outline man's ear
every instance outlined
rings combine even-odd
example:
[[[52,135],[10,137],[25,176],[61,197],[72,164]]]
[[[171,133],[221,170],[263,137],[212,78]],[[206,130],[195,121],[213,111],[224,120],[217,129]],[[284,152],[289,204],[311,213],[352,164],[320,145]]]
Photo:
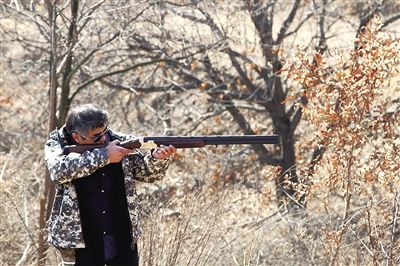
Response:
[[[73,138],[76,143],[79,143],[79,135],[76,133],[74,132],[71,134]]]

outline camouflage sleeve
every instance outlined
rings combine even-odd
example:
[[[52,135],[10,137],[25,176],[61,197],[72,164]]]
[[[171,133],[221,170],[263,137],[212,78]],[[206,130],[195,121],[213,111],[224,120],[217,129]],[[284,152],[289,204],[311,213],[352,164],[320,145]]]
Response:
[[[128,171],[132,172],[136,180],[149,183],[154,182],[163,178],[169,166],[171,160],[170,158],[161,160],[157,159],[152,156],[150,151],[145,155],[138,151],[137,153],[130,154],[127,156],[128,162]]]
[[[164,177],[167,170],[169,166],[171,160],[170,158],[162,160],[157,159],[152,156],[150,150],[145,155],[138,150],[136,152],[128,155],[125,158],[127,169],[128,172],[132,173],[135,179],[142,182],[146,182],[151,183],[160,180]],[[118,138],[122,141],[135,138],[135,136],[131,134],[126,134],[119,132],[114,132]]]
[[[85,152],[81,154],[71,153],[67,155],[63,155],[62,151],[63,151],[61,144],[57,140],[50,139],[45,143],[44,158],[50,173],[50,177],[52,181],[58,184],[70,182],[75,179],[84,177],[89,175],[98,169],[108,164],[108,159],[107,152],[105,148]]]

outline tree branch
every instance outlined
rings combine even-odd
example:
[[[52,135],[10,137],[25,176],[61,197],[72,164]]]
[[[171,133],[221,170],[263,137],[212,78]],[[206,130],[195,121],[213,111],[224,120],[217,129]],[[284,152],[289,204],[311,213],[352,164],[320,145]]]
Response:
[[[155,60],[147,61],[132,65],[123,69],[121,69],[101,74],[98,75],[84,82],[83,84],[79,85],[75,91],[70,98],[71,102],[81,90],[94,82],[107,77],[114,75],[123,73],[142,67],[162,62],[170,61],[170,59],[157,59],[159,60]]]
[[[233,54],[230,49],[226,49],[229,56],[234,67],[243,81],[244,81],[244,84],[255,93],[258,89],[254,84],[250,81],[245,72],[240,65]]]
[[[104,79],[97,80],[107,86],[114,89],[127,91],[129,92],[133,92],[133,91],[137,92],[148,93],[165,92],[170,91],[182,91],[194,89],[198,89],[197,85],[192,83],[182,84],[172,84],[164,86],[149,86],[145,87],[139,86],[128,86],[120,84],[117,84],[111,81],[108,81]]]
[[[290,25],[293,21],[299,7],[300,1],[301,0],[296,0],[294,3],[290,13],[284,22],[282,26],[275,42],[276,45],[282,44],[281,43],[285,37],[287,31]]]
[[[393,15],[389,18],[383,22],[383,27],[387,27],[389,25],[393,23],[399,19],[400,19],[400,12],[398,13],[397,13]]]
[[[298,24],[294,30],[289,32],[284,35],[285,38],[290,36],[295,33],[297,33],[299,29],[303,26],[305,22],[309,20],[310,18],[314,16],[314,13],[311,13],[309,14]]]

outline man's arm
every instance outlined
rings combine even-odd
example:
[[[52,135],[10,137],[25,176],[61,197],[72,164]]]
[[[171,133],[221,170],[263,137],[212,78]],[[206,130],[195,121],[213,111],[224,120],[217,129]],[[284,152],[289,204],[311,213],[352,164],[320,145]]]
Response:
[[[124,170],[133,174],[133,178],[139,181],[151,183],[160,180],[164,177],[167,170],[169,166],[171,160],[169,156],[176,152],[176,148],[172,146],[168,147],[164,146],[153,150],[149,150],[145,155],[139,150],[135,149],[133,153],[128,154],[125,158],[126,164],[127,169]],[[124,141],[135,138],[135,135],[126,134],[118,132],[114,132],[113,134],[117,135],[119,140]]]
[[[50,177],[53,182],[60,184],[73,181],[75,179],[87,176],[91,174],[98,169],[108,164],[109,162],[106,148],[96,149],[92,151],[87,151],[81,154],[73,153],[67,155],[63,155],[63,150],[59,141],[51,139],[46,142],[44,151],[45,153],[44,158],[50,173]]]
[[[151,151],[147,152],[146,155],[142,154],[139,150],[136,153],[130,154],[126,157],[128,164],[127,163],[128,168],[127,170],[133,173],[135,179],[142,182],[146,182],[151,183],[160,180],[164,177],[167,170],[169,166],[171,160],[170,158],[162,159],[158,159],[153,156]]]

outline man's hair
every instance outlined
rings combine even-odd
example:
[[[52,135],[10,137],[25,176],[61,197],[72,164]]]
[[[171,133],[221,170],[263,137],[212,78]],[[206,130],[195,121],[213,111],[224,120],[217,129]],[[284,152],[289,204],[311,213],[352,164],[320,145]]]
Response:
[[[97,128],[102,127],[108,124],[108,113],[103,109],[97,105],[93,104],[85,104],[73,108],[70,112],[66,120],[66,128],[67,132],[71,134],[71,133],[75,132],[80,134],[87,135],[90,130]]]

